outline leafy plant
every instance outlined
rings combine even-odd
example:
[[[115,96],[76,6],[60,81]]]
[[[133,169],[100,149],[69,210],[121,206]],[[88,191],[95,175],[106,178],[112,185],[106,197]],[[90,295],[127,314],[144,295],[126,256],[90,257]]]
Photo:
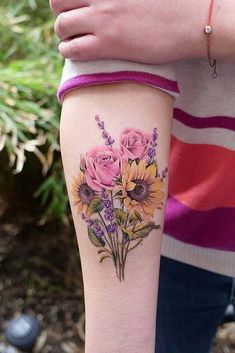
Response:
[[[0,7],[0,33],[1,39],[0,64],[0,152],[5,150],[9,159],[9,165],[13,173],[20,173],[27,162],[28,155],[32,153],[35,157],[35,163],[41,163],[44,179],[43,183],[35,193],[36,197],[40,197],[43,207],[43,215],[47,219],[53,216],[64,219],[66,208],[68,203],[60,158],[59,137],[59,125],[60,107],[57,100],[56,93],[61,73],[62,61],[57,52],[57,41],[53,32],[53,18],[46,0],[23,0],[16,2],[12,0],[2,0]]]

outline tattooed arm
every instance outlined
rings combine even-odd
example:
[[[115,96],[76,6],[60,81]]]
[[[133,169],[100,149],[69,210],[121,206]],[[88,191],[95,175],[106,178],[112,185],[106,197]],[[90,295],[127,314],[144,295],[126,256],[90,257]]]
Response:
[[[79,246],[82,265],[85,295],[86,315],[86,353],[154,353],[155,345],[155,327],[157,294],[161,240],[164,218],[164,209],[167,195],[168,175],[167,171],[172,120],[173,98],[168,94],[150,86],[131,83],[121,83],[81,88],[66,94],[63,105],[61,124],[61,143],[63,163],[74,222]]]

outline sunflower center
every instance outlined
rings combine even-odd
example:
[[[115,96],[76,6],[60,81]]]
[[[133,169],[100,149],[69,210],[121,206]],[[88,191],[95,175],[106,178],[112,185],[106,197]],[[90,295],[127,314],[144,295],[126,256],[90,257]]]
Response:
[[[87,204],[89,204],[95,196],[95,192],[88,186],[89,185],[85,183],[81,185],[78,191],[78,194],[80,198],[82,203]]]
[[[137,201],[142,201],[146,199],[149,195],[150,192],[148,184],[143,180],[139,179],[135,179],[137,180],[133,180],[133,181],[136,185],[133,190],[127,192],[128,196],[133,199]]]

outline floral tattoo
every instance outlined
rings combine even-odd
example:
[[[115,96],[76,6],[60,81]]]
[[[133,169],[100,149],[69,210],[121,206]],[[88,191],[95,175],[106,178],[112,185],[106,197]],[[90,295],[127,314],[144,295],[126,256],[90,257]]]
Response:
[[[167,176],[168,168],[159,173],[156,154],[158,135],[156,127],[150,134],[137,129],[125,128],[120,137],[119,148],[113,146],[115,141],[106,130],[104,123],[97,114],[95,118],[98,127],[101,131],[104,141],[104,145],[93,147],[81,157],[79,174],[74,178],[72,189],[73,201],[78,213],[87,224],[88,236],[92,244],[98,247],[98,253],[100,257],[100,263],[110,258],[114,264],[117,276],[120,281],[124,280],[126,260],[128,253],[144,242],[143,238],[147,237],[154,229],[158,229],[161,227],[152,220],[155,212],[163,208],[164,193],[162,190],[164,186],[164,180]]]

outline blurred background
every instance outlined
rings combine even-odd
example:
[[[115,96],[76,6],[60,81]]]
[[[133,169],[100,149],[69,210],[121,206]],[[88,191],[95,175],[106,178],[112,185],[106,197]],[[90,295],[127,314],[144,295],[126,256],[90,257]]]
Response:
[[[0,0],[0,7],[0,169],[0,337],[0,352],[3,351],[4,332],[9,320],[22,313],[34,314],[41,323],[42,329],[41,342],[38,351],[46,352],[67,353],[80,352],[79,347],[83,347],[83,325],[84,311],[82,283],[78,251],[74,231],[70,217],[67,197],[61,162],[58,136],[59,130],[60,106],[57,101],[56,92],[62,70],[62,61],[57,52],[57,41],[53,33],[53,18],[46,0]]]
[[[58,42],[53,33],[53,18],[47,0],[0,0],[0,7],[0,171],[0,342],[0,353],[11,352],[5,340],[5,331],[12,319],[23,314],[30,314],[39,321],[42,330],[32,352],[53,353],[82,353],[84,344],[84,310],[82,277],[76,240],[69,209],[61,162],[59,143],[59,129],[60,107],[57,101],[56,93],[60,78],[63,62],[57,51]],[[228,348],[235,339],[235,334],[230,325],[230,331],[220,328],[215,343],[214,352],[229,352]]]

